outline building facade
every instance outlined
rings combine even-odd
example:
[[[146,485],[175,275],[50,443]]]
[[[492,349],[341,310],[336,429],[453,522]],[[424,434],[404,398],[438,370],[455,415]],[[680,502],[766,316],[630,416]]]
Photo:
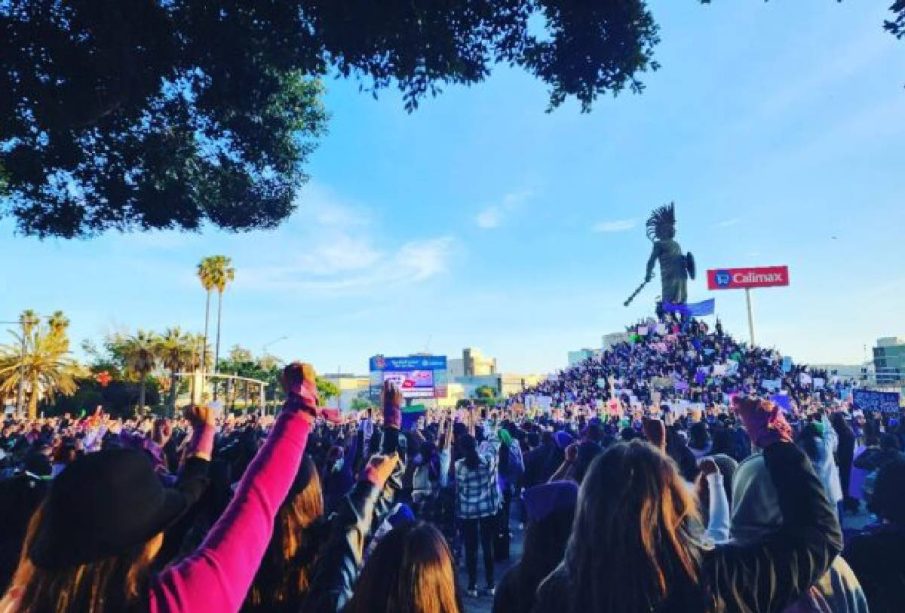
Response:
[[[880,386],[902,386],[905,382],[905,338],[899,337],[885,337],[877,340],[876,345],[873,349],[873,362],[876,375],[876,383]]]
[[[578,350],[568,352],[568,366],[571,367],[576,365],[594,356],[596,352],[592,349],[588,348],[583,348]]]

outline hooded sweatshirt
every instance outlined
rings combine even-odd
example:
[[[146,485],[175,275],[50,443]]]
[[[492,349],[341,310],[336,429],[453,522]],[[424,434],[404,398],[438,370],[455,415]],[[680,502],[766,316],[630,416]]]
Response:
[[[741,543],[755,541],[779,529],[782,524],[782,516],[776,491],[761,454],[756,454],[742,462],[735,473],[732,486],[733,500],[730,529],[731,540]],[[865,595],[853,571],[841,556],[837,556],[828,572],[800,599],[785,609],[786,613],[822,612],[833,613],[869,613]]]

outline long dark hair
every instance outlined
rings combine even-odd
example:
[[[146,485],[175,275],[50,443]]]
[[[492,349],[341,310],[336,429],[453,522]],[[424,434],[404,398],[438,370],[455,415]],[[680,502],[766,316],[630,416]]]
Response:
[[[291,491],[277,513],[271,539],[247,597],[243,611],[257,610],[270,611],[291,608],[295,610],[308,591],[311,570],[316,560],[325,536],[325,528],[320,521],[324,514],[324,503],[320,479],[314,462],[307,454],[302,461]]]
[[[31,519],[23,546],[18,567],[9,589],[0,602],[0,609],[12,605],[12,611],[51,611],[57,613],[106,613],[147,610],[147,588],[150,581],[152,562],[163,540],[161,535],[157,535],[146,543],[135,546],[120,554],[92,562],[72,566],[57,570],[38,567],[31,561],[28,552],[40,525],[46,519],[43,505],[36,510]],[[13,596],[13,592],[19,592],[19,596]]]
[[[526,531],[522,558],[517,569],[517,589],[515,593],[518,611],[530,611],[533,607],[537,586],[562,562],[574,519],[576,509],[568,508],[553,513],[538,522],[529,522]]]
[[[347,609],[346,613],[370,613],[374,611],[400,613],[459,613],[462,609],[456,586],[456,575],[452,557],[444,537],[433,525],[421,522],[400,525],[382,539],[366,563]]]
[[[465,433],[460,440],[460,448],[465,462],[465,466],[470,470],[476,470],[480,464],[480,458],[477,452],[477,442],[474,436]]]
[[[614,445],[594,460],[581,486],[575,519],[566,552],[565,562],[573,596],[572,612],[627,613],[652,610],[673,597],[696,601],[695,610],[707,608],[704,588],[699,586],[700,566],[700,524],[696,500],[681,478],[673,461],[647,442],[634,441]]]

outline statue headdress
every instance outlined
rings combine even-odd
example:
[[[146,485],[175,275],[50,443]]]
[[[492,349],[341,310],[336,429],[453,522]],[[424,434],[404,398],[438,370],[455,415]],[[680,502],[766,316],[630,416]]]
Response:
[[[652,240],[670,238],[674,236],[676,220],[674,203],[662,206],[653,211],[646,223],[646,232],[649,239]]]

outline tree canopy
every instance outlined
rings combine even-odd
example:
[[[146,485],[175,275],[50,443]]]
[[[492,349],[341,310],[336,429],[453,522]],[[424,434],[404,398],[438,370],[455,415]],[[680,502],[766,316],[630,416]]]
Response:
[[[321,79],[332,74],[359,79],[362,89],[373,92],[395,85],[409,110],[450,83],[473,84],[484,80],[497,62],[520,67],[549,85],[551,108],[574,96],[586,111],[599,94],[642,90],[639,74],[656,67],[651,55],[658,40],[657,27],[644,1],[590,2],[583,0],[383,0],[285,0],[264,2],[180,0],[10,0],[0,3],[0,162],[5,183],[4,212],[14,215],[20,232],[41,236],[85,237],[110,229],[197,229],[206,222],[232,230],[273,227],[292,212],[295,191],[306,179],[302,166],[325,127]]]
[[[893,13],[893,19],[887,20],[884,25],[889,32],[900,39],[905,38],[905,0],[896,0],[890,9]]]
[[[448,84],[474,84],[486,79],[495,63],[519,67],[547,85],[551,109],[574,97],[586,112],[600,95],[643,90],[642,73],[658,68],[652,52],[659,41],[658,27],[645,0],[596,1],[584,0],[290,0],[251,2],[240,0],[7,0],[0,2],[0,205],[4,214],[13,216],[21,233],[38,236],[85,237],[108,230],[197,229],[206,223],[234,231],[273,227],[293,212],[296,190],[307,180],[303,166],[325,129],[327,114],[321,102],[323,77],[335,75],[358,80],[362,89],[372,93],[395,86],[409,111]],[[885,27],[894,36],[905,37],[905,0],[895,0]]]

